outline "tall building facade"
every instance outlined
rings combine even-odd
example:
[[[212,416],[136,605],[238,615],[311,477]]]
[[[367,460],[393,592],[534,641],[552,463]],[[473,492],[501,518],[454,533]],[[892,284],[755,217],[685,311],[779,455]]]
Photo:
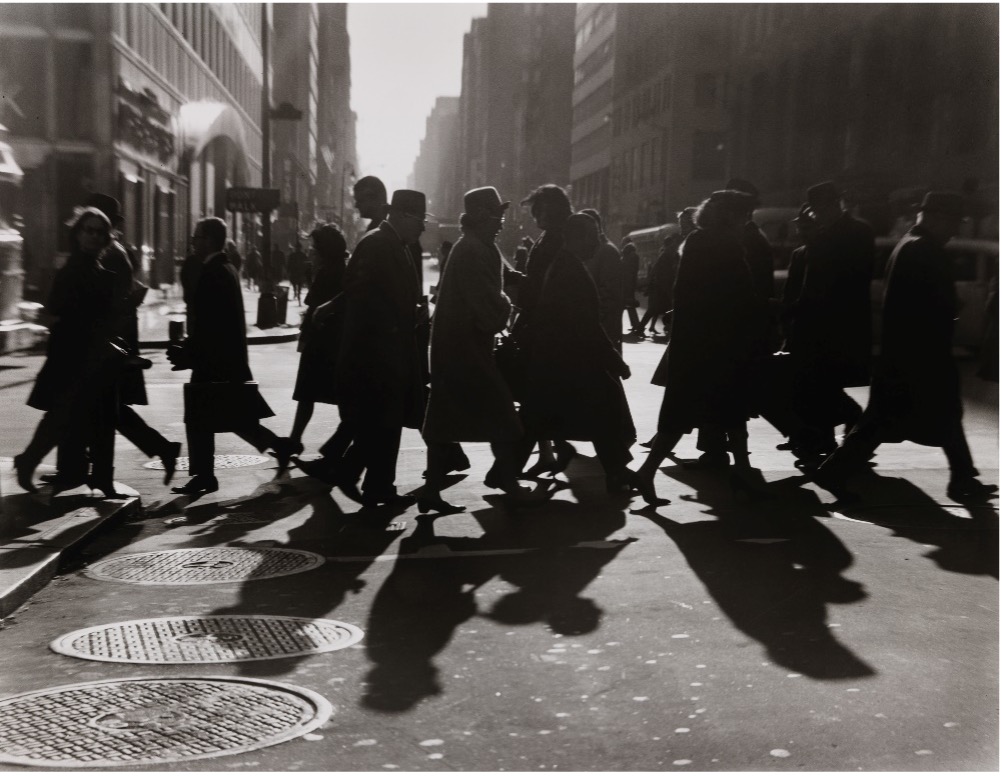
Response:
[[[456,163],[456,151],[459,139],[459,97],[439,96],[426,121],[425,135],[421,142],[420,149],[414,165],[412,187],[426,194],[429,211],[434,212],[441,223],[453,224],[458,222],[457,202],[461,202],[463,192],[458,191],[458,180]]]
[[[351,70],[346,3],[320,3],[319,8],[318,143],[316,191],[316,215],[318,219],[338,223],[345,232],[352,246],[355,242],[355,217],[351,192],[358,165],[355,141],[355,116],[350,107]]]
[[[248,219],[225,212],[225,190],[232,185],[259,185],[261,169],[260,109],[262,65],[260,4],[5,4],[0,11],[0,121],[9,128],[15,155],[25,174],[21,197],[27,296],[41,297],[68,248],[64,224],[92,191],[111,193],[123,203],[127,241],[138,247],[147,279],[155,285],[174,281],[176,263],[185,253],[192,219],[212,214],[226,218],[239,241],[254,232]]]
[[[853,204],[882,231],[927,188],[964,190],[990,211],[998,209],[998,18],[997,7],[948,3],[909,5],[864,4],[860,5],[760,4],[737,6],[728,48],[732,51],[727,99],[731,113],[730,171],[756,181],[770,203],[799,203],[807,186],[820,180],[835,179],[846,189]]]
[[[570,176],[572,184],[574,204],[578,207],[592,207],[608,215],[610,203],[610,177],[613,93],[613,79],[616,61],[616,34],[617,16],[621,6],[615,3],[577,4],[575,24],[575,40],[573,64],[573,81]]]
[[[732,5],[660,4],[622,4],[617,9],[616,50],[610,147],[611,157],[609,233],[617,239],[633,229],[670,221],[676,212],[699,201],[726,182],[728,170],[727,137],[728,115],[724,92],[727,73],[726,51],[734,12]]]

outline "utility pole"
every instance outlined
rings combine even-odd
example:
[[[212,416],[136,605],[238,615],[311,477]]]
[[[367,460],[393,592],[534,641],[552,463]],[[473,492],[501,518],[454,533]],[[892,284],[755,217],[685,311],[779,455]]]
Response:
[[[261,40],[263,71],[261,104],[262,162],[262,188],[271,188],[271,132],[270,55],[269,46],[270,42],[269,3],[262,3],[261,28]],[[264,281],[261,285],[256,325],[260,328],[272,328],[277,322],[277,300],[274,293],[274,287],[271,249],[272,241],[272,210],[262,210],[262,244],[261,249],[262,263],[268,270],[262,274]]]

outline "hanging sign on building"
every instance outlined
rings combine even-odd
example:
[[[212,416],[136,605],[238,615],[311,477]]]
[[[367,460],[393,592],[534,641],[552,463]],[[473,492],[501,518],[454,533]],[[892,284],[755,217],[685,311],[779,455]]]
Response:
[[[280,201],[280,189],[269,188],[233,187],[226,190],[226,209],[231,212],[260,213],[269,212],[278,208]]]

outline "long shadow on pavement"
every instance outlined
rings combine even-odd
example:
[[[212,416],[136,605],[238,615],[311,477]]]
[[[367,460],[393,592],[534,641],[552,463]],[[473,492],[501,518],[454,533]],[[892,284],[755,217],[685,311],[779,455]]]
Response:
[[[827,622],[828,603],[856,603],[867,595],[861,584],[841,576],[852,563],[852,554],[828,528],[814,519],[827,514],[816,494],[798,487],[799,476],[768,484],[772,499],[744,503],[721,489],[720,475],[671,467],[665,473],[697,488],[697,495],[682,498],[708,506],[706,513],[719,519],[682,522],[671,520],[648,508],[639,512],[661,528],[682,552],[689,565],[727,617],[737,628],[763,645],[773,662],[820,681],[873,676],[875,670],[835,637]]]

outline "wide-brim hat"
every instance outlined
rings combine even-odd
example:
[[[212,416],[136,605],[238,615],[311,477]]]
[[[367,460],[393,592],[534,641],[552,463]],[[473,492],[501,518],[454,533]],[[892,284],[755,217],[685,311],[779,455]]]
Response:
[[[493,215],[500,216],[506,211],[512,202],[503,200],[495,187],[489,186],[474,189],[467,192],[463,199],[464,209],[467,214],[474,215],[481,211]]]
[[[919,208],[920,212],[931,213],[938,213],[960,219],[965,218],[965,201],[962,195],[953,192],[941,191],[931,191],[926,193]]]
[[[811,208],[826,207],[840,204],[842,197],[842,192],[834,181],[829,180],[814,185],[809,188],[806,193],[807,202]]]
[[[408,190],[397,190],[393,192],[390,204],[390,209],[396,211],[407,214],[422,217],[427,216],[426,197],[423,192]]]
[[[734,189],[726,189],[712,192],[708,199],[712,203],[721,205],[730,210],[737,211],[753,210],[755,207],[756,199],[752,194]]]
[[[755,201],[755,208],[761,204],[760,193],[757,187],[749,181],[739,178],[732,178],[725,184],[725,189],[739,191],[751,195]]]

